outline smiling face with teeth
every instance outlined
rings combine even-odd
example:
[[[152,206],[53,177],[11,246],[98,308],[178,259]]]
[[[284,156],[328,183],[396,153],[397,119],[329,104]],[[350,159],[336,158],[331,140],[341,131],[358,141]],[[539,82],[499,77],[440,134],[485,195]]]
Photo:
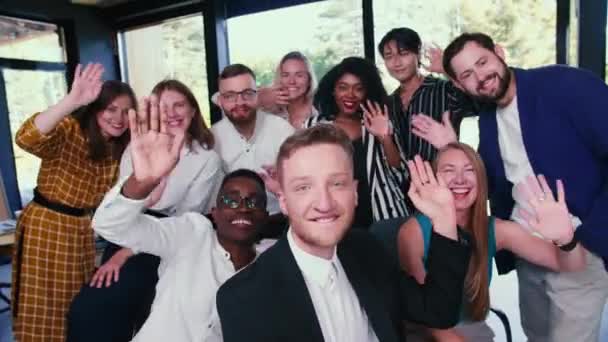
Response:
[[[115,98],[105,109],[97,113],[96,117],[98,126],[99,126],[102,134],[105,138],[109,138],[120,137],[125,132],[128,127],[128,120],[127,116],[129,108],[134,108],[134,105],[131,99],[128,95],[120,95]]]
[[[195,108],[190,103],[186,97],[178,91],[170,89],[166,89],[160,93],[160,105],[166,107],[167,132],[174,135],[178,133],[182,133],[187,131],[193,118],[197,113]]]
[[[512,82],[512,73],[508,68],[504,60],[504,51],[497,45],[493,51],[481,46],[477,43],[472,41],[465,44],[462,50],[452,58],[451,63],[455,76],[455,85],[469,95],[478,101],[487,103],[506,102],[504,97],[511,97],[514,91],[508,92]]]
[[[338,116],[343,115],[352,115],[360,111],[360,106],[365,99],[367,94],[365,87],[360,78],[350,73],[344,73],[336,82],[334,92],[334,96],[339,113]]]
[[[217,227],[218,240],[223,244],[227,243],[250,244],[255,241],[263,225],[266,221],[268,214],[265,208],[265,191],[261,185],[250,177],[239,176],[226,180],[223,185],[218,196],[216,207],[212,209],[212,215]],[[237,208],[231,208],[220,199],[224,196],[235,198],[239,198],[258,199],[262,203],[261,207],[250,208],[245,205],[245,201],[241,201]]]
[[[477,199],[479,178],[478,173],[473,163],[461,149],[449,148],[440,153],[437,158],[436,165],[437,175],[443,179],[453,194],[456,211],[468,211],[475,203]]]
[[[283,213],[289,217],[294,239],[298,246],[309,253],[321,257],[330,258],[337,244],[351,226],[355,207],[357,203],[357,184],[353,177],[353,170],[352,157],[338,144],[321,143],[308,146],[299,147],[280,163],[280,177],[281,191],[279,199]]]
[[[306,65],[302,60],[296,59],[287,59],[281,64],[279,82],[282,88],[286,89],[289,94],[289,100],[292,101],[306,96],[311,86],[311,79]]]

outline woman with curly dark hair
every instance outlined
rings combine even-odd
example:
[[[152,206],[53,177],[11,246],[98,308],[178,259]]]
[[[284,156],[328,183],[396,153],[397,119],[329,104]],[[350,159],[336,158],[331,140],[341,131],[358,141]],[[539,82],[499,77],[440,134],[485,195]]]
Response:
[[[406,173],[406,166],[385,105],[387,94],[382,84],[378,69],[370,62],[360,57],[347,57],[334,67],[321,79],[314,100],[314,104],[320,114],[312,117],[305,122],[305,128],[320,123],[331,123],[343,129],[351,139],[354,149],[354,175],[358,182],[358,201],[353,226],[367,228],[374,222],[391,218],[408,216],[404,191],[398,187]]]

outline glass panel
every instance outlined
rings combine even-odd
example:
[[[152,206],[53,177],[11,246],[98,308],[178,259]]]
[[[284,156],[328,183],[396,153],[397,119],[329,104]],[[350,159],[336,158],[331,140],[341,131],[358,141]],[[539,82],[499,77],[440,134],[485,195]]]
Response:
[[[30,117],[33,113],[41,111],[56,103],[66,95],[67,87],[64,72],[60,71],[49,72],[45,71],[27,71],[7,69],[2,69],[5,82],[9,117],[18,184],[22,203],[24,207],[32,198],[40,163],[40,159],[31,154],[24,151],[14,143],[15,134],[25,120]]]
[[[134,89],[138,97],[148,95],[156,83],[162,80],[170,78],[179,80],[189,87],[196,97],[207,125],[211,124],[210,119],[206,67],[203,18],[199,15],[195,15],[168,20],[151,26],[123,31],[124,44],[121,48],[121,55],[126,59],[121,61],[123,76]]]
[[[567,44],[567,64],[574,66],[578,66],[578,47],[579,25],[579,0],[570,0],[570,5],[569,22]]]
[[[56,25],[52,24],[13,18],[4,16],[0,16],[0,57],[5,58],[31,60],[53,62],[65,62],[65,56],[64,49],[62,45],[62,34],[60,30]]]
[[[256,74],[258,83],[263,86],[272,83],[275,70],[280,58],[287,53],[294,50],[299,50],[310,59],[318,79],[331,67],[347,56],[364,56],[361,0],[328,0],[242,16],[229,19],[227,24],[229,41],[229,47],[231,63],[242,63],[252,68]]]
[[[397,27],[408,27],[417,31],[425,45],[434,43],[443,48],[454,38],[464,32],[483,32],[489,35],[506,49],[506,60],[509,65],[527,68],[547,64],[555,63],[556,53],[555,43],[557,6],[555,0],[524,0],[516,1],[496,0],[492,1],[460,0],[429,1],[424,0],[374,0],[375,43],[379,41],[390,29]],[[462,140],[469,142],[475,146],[478,138],[476,120],[464,120],[461,135]],[[386,73],[382,58],[376,50],[376,62],[383,74],[383,80],[388,91],[392,92],[399,84]]]

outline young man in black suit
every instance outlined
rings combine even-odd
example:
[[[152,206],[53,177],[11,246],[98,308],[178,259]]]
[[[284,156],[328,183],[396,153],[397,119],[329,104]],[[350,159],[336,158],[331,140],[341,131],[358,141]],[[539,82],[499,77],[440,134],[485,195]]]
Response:
[[[452,198],[446,187],[438,185],[429,164],[417,157],[415,162],[409,162],[412,185],[409,195],[419,209],[431,218],[434,228],[428,262],[428,272],[424,286],[405,275],[376,241],[366,232],[349,230],[357,200],[357,184],[353,177],[352,145],[344,132],[330,125],[321,125],[295,133],[282,144],[277,161],[278,180],[281,188],[279,199],[282,211],[290,218],[290,228],[286,235],[253,263],[222,285],[217,295],[217,306],[225,342],[258,341],[306,341],[351,342],[401,341],[401,322],[405,319],[433,327],[444,328],[453,326],[459,319],[464,280],[469,258],[469,249],[458,242],[455,213],[451,204]]]

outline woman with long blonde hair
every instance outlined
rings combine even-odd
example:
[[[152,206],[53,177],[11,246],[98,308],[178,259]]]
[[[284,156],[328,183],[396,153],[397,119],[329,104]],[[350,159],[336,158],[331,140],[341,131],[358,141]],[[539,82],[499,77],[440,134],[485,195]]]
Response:
[[[582,269],[585,263],[585,253],[584,248],[572,242],[574,230],[566,205],[564,189],[561,181],[557,181],[557,200],[543,176],[530,177],[518,190],[529,205],[526,210],[520,209],[520,213],[526,220],[534,234],[516,222],[501,220],[488,215],[487,204],[488,191],[485,167],[478,154],[469,145],[453,142],[442,148],[433,164],[433,169],[438,179],[437,187],[447,196],[451,195],[459,229],[459,238],[472,246],[472,253],[466,278],[462,321],[455,328],[446,330],[429,329],[432,337],[439,341],[493,341],[493,333],[484,322],[490,306],[489,290],[494,256],[498,250],[508,250],[532,263],[546,267],[555,271],[574,271]],[[423,214],[416,214],[403,224],[398,234],[398,249],[401,266],[420,283],[425,283],[425,264],[430,242],[429,238],[432,228],[432,222]],[[408,341],[416,339],[412,337]]]

